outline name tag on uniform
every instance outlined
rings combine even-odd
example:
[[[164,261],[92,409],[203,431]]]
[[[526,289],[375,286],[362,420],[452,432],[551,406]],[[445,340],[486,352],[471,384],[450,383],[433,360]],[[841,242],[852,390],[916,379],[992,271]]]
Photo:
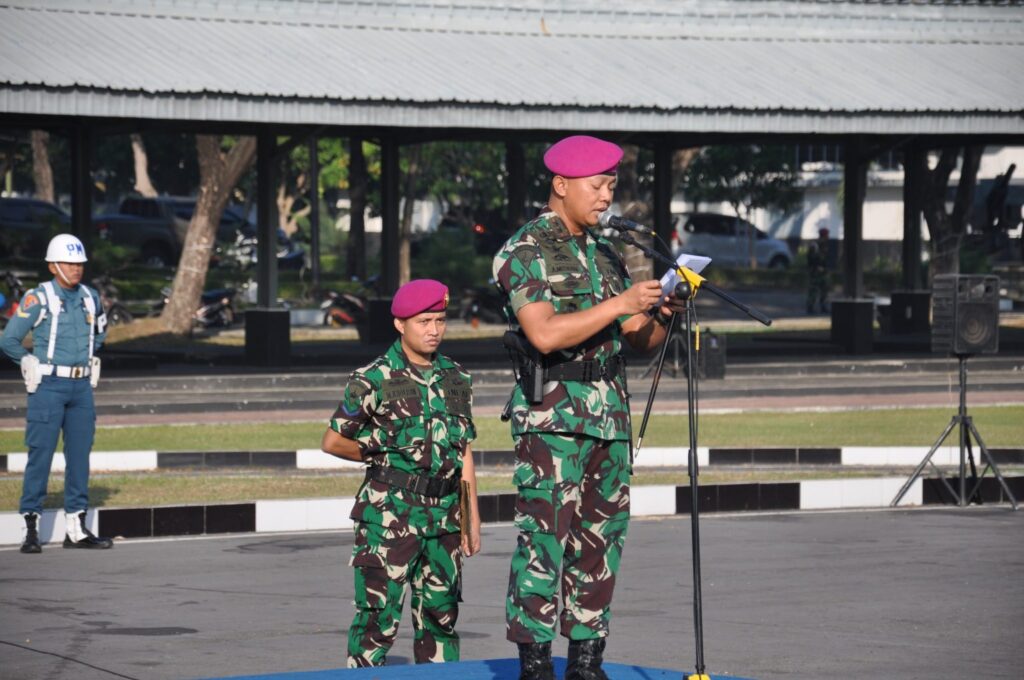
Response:
[[[390,378],[383,381],[381,389],[382,397],[383,401],[387,402],[406,399],[416,399],[420,397],[419,385],[409,377],[400,376],[398,377]]]

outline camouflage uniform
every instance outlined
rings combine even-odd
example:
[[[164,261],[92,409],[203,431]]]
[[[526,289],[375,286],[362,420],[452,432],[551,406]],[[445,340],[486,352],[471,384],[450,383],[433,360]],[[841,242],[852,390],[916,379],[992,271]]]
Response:
[[[459,660],[459,638],[455,631],[458,609],[461,562],[459,497],[456,491],[440,499],[426,496],[370,479],[359,489],[351,515],[355,523],[355,543],[350,564],[355,568],[355,616],[348,635],[348,666],[382,665],[397,633],[403,606],[405,584],[410,584],[416,663]],[[463,451],[476,434],[471,415],[472,389],[470,375],[450,359],[438,353],[426,380],[409,362],[397,340],[383,356],[352,374],[342,400],[329,426],[340,435],[358,442],[368,463],[418,475],[447,478],[461,475]]]
[[[518,643],[545,643],[554,639],[559,575],[564,606],[561,615],[561,634],[575,641],[607,637],[612,595],[628,523],[629,512],[628,453],[631,427],[624,370],[613,379],[599,378],[593,382],[547,382],[542,403],[530,405],[520,386],[514,389],[511,402],[512,433],[515,439],[517,459],[514,482],[518,487],[515,521],[521,532],[512,558],[506,613],[508,640]],[[549,302],[559,314],[585,310],[631,286],[624,264],[608,241],[591,232],[574,238],[556,214],[548,211],[516,232],[494,258],[494,277],[508,298],[506,314],[515,327],[515,313],[531,302]],[[577,347],[546,355],[549,362],[594,360],[604,367],[617,358],[621,348],[621,325],[623,317]]]
[[[808,288],[806,304],[807,314],[814,313],[815,303],[821,312],[827,311],[827,298],[828,288],[827,273],[828,239],[819,239],[818,241],[810,244],[807,251],[808,274]]]

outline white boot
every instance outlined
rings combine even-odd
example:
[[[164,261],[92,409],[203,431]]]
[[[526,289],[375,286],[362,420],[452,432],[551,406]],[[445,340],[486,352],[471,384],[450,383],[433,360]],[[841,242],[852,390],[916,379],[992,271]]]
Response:
[[[86,526],[86,518],[87,514],[85,509],[74,513],[65,512],[66,534],[63,545],[64,548],[106,549],[112,547],[112,541],[107,538],[98,537],[91,533]]]

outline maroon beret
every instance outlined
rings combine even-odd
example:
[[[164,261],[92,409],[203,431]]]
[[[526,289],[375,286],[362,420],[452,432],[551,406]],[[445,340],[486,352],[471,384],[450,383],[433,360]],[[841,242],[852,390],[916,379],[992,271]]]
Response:
[[[404,319],[412,317],[425,312],[436,312],[443,311],[447,308],[449,301],[449,292],[448,287],[438,281],[430,279],[417,279],[409,282],[402,286],[394,296],[391,308],[392,315],[397,318]]]
[[[623,149],[617,145],[594,137],[583,135],[577,135],[565,138],[551,146],[544,155],[545,166],[553,173],[568,178],[577,178],[605,174],[615,174],[617,166],[623,155]]]

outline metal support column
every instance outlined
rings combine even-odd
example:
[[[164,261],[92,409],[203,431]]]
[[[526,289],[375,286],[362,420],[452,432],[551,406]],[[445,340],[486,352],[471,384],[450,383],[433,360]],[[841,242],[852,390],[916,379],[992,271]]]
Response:
[[[310,222],[310,261],[312,284],[312,294],[315,300],[319,297],[321,279],[320,254],[320,215],[319,180],[320,168],[318,152],[318,138],[314,135],[309,141],[310,175],[309,186]]]
[[[672,243],[672,226],[671,203],[673,188],[673,179],[672,158],[674,150],[667,141],[659,141],[654,149],[653,226],[657,235],[667,243]],[[657,261],[653,263],[655,276],[659,278],[666,269],[665,265]]]
[[[845,143],[844,152],[844,200],[843,207],[844,229],[843,249],[844,253],[844,296],[851,299],[858,299],[864,296],[862,243],[863,237],[863,203],[865,194],[867,163],[869,159],[865,157],[864,150],[865,141],[859,137],[855,137]]]
[[[381,173],[382,229],[381,252],[381,292],[386,296],[394,295],[399,286],[399,209],[400,195],[399,186],[400,174],[398,142],[391,138],[382,138],[381,143],[382,168]]]
[[[92,195],[93,185],[91,173],[91,166],[93,151],[93,133],[86,123],[73,126],[69,131],[71,152],[71,231],[82,241],[87,253],[91,253],[91,247],[93,239],[92,216]]]
[[[277,228],[274,174],[274,159],[276,144],[276,138],[272,131],[262,130],[257,135],[257,228],[258,232],[257,259],[257,305],[262,308],[270,308],[276,305],[278,283],[276,253],[277,249]]]
[[[526,204],[526,179],[525,156],[523,145],[518,142],[507,142],[505,146],[505,160],[507,175],[507,218],[506,229],[509,235],[519,228],[526,220],[525,214]]]
[[[905,290],[916,290],[925,287],[922,276],[921,257],[922,244],[921,231],[923,181],[927,170],[927,155],[924,149],[915,142],[906,147],[904,159],[903,212],[902,271],[902,284]]]

